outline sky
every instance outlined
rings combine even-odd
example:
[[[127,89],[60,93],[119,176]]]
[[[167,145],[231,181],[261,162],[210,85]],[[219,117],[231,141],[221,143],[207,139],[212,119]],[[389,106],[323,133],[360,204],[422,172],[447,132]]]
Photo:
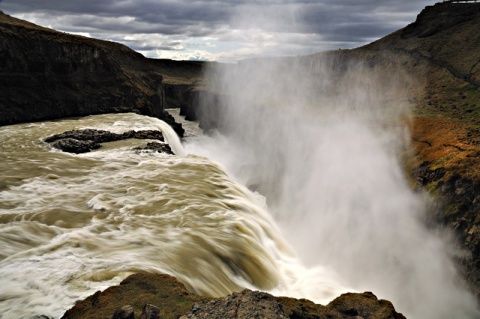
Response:
[[[231,62],[254,57],[305,55],[330,50],[355,48],[376,40],[411,23],[425,6],[436,4],[435,0],[265,0],[165,0],[70,0],[0,0],[0,10],[9,15],[64,32],[122,43],[150,58],[164,58],[178,60],[199,60]]]

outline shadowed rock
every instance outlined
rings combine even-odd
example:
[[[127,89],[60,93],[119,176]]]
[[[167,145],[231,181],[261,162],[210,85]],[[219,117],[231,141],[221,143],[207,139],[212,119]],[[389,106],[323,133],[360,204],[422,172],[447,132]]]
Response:
[[[289,317],[283,310],[282,306],[271,294],[255,291],[245,290],[239,293],[234,293],[223,299],[209,302],[199,305],[193,305],[191,313],[190,313],[179,318],[182,319],[207,319],[205,318],[216,319],[243,318],[269,318],[288,319]]]
[[[52,143],[52,147],[59,149],[65,152],[73,153],[77,154],[89,152],[102,146],[98,143],[91,140],[79,140],[72,138],[65,138]]]
[[[150,142],[144,147],[140,147],[134,148],[135,152],[140,153],[143,151],[155,151],[161,153],[171,154],[173,155],[174,154],[169,145],[155,142]]]
[[[372,293],[368,292],[362,294],[352,293],[345,294],[339,297],[326,306],[316,304],[308,300],[283,297],[276,297],[264,292],[245,290],[241,292],[232,294],[222,299],[198,296],[187,291],[184,285],[178,282],[174,277],[158,274],[134,274],[125,279],[119,286],[111,287],[102,292],[98,292],[82,301],[77,302],[74,307],[67,311],[61,319],[111,319],[113,313],[123,305],[131,305],[135,313],[142,313],[140,319],[154,319],[158,318],[167,319],[231,319],[271,318],[280,319],[284,318],[307,319],[345,319],[350,318],[361,319],[406,319],[403,315],[396,312],[390,301],[378,300]]]
[[[45,142],[51,143],[52,147],[59,149],[65,152],[78,154],[88,152],[101,147],[101,143],[111,142],[128,139],[151,139],[160,141],[164,141],[162,132],[153,130],[129,131],[119,134],[103,130],[89,129],[82,130],[73,130],[51,136],[45,139]],[[174,154],[173,153],[168,145],[156,142],[149,142],[145,148],[135,148],[135,150],[153,150],[170,154]]]
[[[47,120],[69,117],[108,113],[131,112],[160,118],[164,117],[165,96],[162,84],[162,74],[155,69],[151,60],[121,44],[63,33],[14,18],[0,12],[0,96],[0,125]]]
[[[135,319],[135,317],[132,306],[128,305],[126,305],[116,310],[111,319]]]
[[[161,318],[159,316],[160,309],[150,304],[146,304],[143,309],[141,314],[140,319],[157,319]]]

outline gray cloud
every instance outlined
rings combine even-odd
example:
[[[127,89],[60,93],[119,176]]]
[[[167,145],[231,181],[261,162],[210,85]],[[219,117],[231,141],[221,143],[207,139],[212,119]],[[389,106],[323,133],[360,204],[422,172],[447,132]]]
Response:
[[[346,48],[361,45],[387,34],[412,22],[423,7],[434,4],[433,0],[303,0],[299,1],[279,0],[262,1],[258,0],[191,1],[183,0],[156,1],[150,0],[87,0],[81,1],[46,0],[41,2],[37,0],[0,0],[0,10],[17,17],[24,18],[36,23],[66,32],[79,33],[110,40],[115,40],[155,57],[173,51],[185,51],[184,57],[188,57],[188,50],[195,49],[190,45],[184,45],[193,39],[198,39],[198,49],[190,54],[198,58],[205,51],[205,58],[219,58],[230,55],[227,51],[222,53],[220,47],[243,47],[241,54],[230,54],[237,56],[262,55],[260,47],[265,46],[264,52],[275,52],[280,55],[290,53],[292,45],[287,45],[284,40],[289,38],[299,55],[335,48],[340,44]],[[215,54],[208,57],[211,52],[205,45],[211,38],[215,40]],[[233,45],[231,41],[236,41],[237,45]],[[278,48],[272,50],[276,43]]]

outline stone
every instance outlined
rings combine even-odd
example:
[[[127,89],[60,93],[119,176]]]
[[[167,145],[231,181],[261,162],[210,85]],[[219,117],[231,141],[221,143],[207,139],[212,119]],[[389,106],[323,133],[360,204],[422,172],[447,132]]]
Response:
[[[126,305],[116,310],[112,317],[112,319],[135,319],[134,310],[133,312],[133,307],[129,305]]]
[[[169,145],[167,144],[155,142],[149,142],[145,147],[141,147],[135,148],[134,149],[137,153],[141,153],[143,151],[150,151],[152,150],[161,153],[171,154],[173,155],[174,154]]]
[[[53,143],[51,147],[61,150],[65,152],[73,153],[77,154],[89,152],[93,150],[101,147],[101,145],[91,140],[79,140],[71,138],[67,138],[65,139],[59,140]]]
[[[159,319],[160,317],[159,318],[160,309],[150,304],[146,304],[143,309],[141,314],[140,319]]]
[[[101,147],[101,143],[110,142],[127,139],[148,139],[157,140],[163,142],[164,138],[161,131],[151,130],[129,131],[119,134],[103,130],[89,129],[82,130],[76,130],[68,131],[48,137],[44,141],[51,144],[53,148],[59,149],[65,152],[73,153],[77,154],[89,152],[93,150]],[[170,154],[174,154],[168,144],[153,142],[149,142],[146,147],[133,149],[137,151],[146,150],[156,150],[154,151]]]
[[[360,317],[372,319],[383,319],[387,318],[396,319],[406,319],[401,313],[397,313],[392,303],[385,300],[380,300],[371,292],[365,292],[361,294],[355,293],[347,293],[342,295],[331,302],[327,307],[340,313],[345,316],[356,318]]]
[[[269,318],[288,319],[289,315],[286,315],[278,301],[271,294],[255,291],[245,290],[239,293],[234,293],[221,300],[212,301],[198,305],[198,304],[192,307],[192,312],[179,318],[181,319],[208,319],[259,318]]]

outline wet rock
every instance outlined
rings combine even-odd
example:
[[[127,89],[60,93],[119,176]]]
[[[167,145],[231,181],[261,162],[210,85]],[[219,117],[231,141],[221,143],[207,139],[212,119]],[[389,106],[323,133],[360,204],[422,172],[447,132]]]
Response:
[[[198,122],[200,127],[207,133],[214,130],[224,130],[225,128],[221,126],[222,120],[222,97],[219,95],[206,90],[190,90],[187,95],[187,103],[183,104],[180,109],[180,115],[184,115],[186,120]]]
[[[125,305],[131,305],[135,313],[140,314],[144,308],[146,304],[153,305],[159,309],[158,316],[163,319],[176,319],[183,315],[191,310],[192,304],[213,299],[205,297],[198,296],[187,291],[184,285],[179,282],[173,277],[161,274],[148,274],[144,273],[131,275],[122,281],[119,285],[110,287],[83,300],[79,301],[69,310],[63,315],[62,319],[111,319],[114,312],[119,308]]]
[[[111,319],[135,319],[135,317],[134,312],[132,306],[128,305],[126,305],[116,310]]]
[[[432,169],[433,164],[426,162],[414,171],[414,178],[422,181],[422,185],[434,193],[439,195],[435,198],[437,203],[429,213],[430,227],[434,227],[439,224],[454,231],[456,243],[460,248],[462,253],[457,256],[457,261],[460,266],[459,269],[468,281],[478,300],[480,300],[480,233],[476,230],[480,228],[480,220],[478,212],[480,208],[480,184],[478,180],[473,180],[462,170],[435,166],[435,169]],[[458,170],[463,174],[456,173]]]
[[[159,316],[160,309],[150,304],[146,304],[143,309],[142,312],[142,313],[139,319],[157,319],[161,318]]]
[[[239,293],[234,293],[221,300],[213,301],[192,307],[192,312],[179,318],[182,319],[207,319],[254,318],[269,318],[288,319],[289,317],[283,310],[281,305],[271,294],[255,291],[257,292],[246,290]]]
[[[385,300],[379,300],[372,292],[365,292],[361,294],[351,293],[343,294],[327,305],[327,308],[335,310],[348,317],[358,318],[359,317],[373,319],[383,319],[387,318],[398,319],[406,319],[401,313],[397,313],[392,303]]]
[[[179,318],[182,319],[227,319],[268,318],[277,318],[316,319],[320,318],[339,319],[353,318],[358,319],[362,318],[375,319],[406,319],[402,314],[396,312],[391,302],[384,300],[378,300],[376,296],[370,292],[366,292],[361,294],[355,293],[350,293],[344,294],[337,298],[326,306],[319,305],[304,299],[298,299],[283,297],[275,297],[267,293],[255,291],[245,290],[239,293],[234,293],[223,299],[194,305],[191,312]]]
[[[118,139],[127,139],[131,138],[138,139],[154,139],[162,141],[164,141],[163,135],[161,131],[151,130],[144,130],[136,131],[132,130],[118,135],[121,137]]]
[[[134,148],[134,149],[137,153],[141,153],[143,151],[153,151],[151,150],[161,153],[171,154],[173,155],[174,154],[169,145],[167,144],[160,143],[156,142],[149,142],[145,147],[141,148]]]
[[[180,138],[184,137],[185,130],[182,125],[181,123],[177,123],[172,115],[166,111],[164,112],[163,121],[170,125]]]
[[[117,135],[108,131],[91,129],[86,129],[84,130],[76,130],[68,131],[58,134],[49,137],[45,139],[45,142],[49,143],[60,140],[65,139],[73,139],[80,140],[84,141],[89,140],[93,141],[94,140],[98,143],[106,142],[110,141],[114,141]]]
[[[101,145],[91,140],[79,140],[72,138],[65,138],[67,139],[62,139],[55,142],[51,145],[55,148],[61,150],[65,152],[73,153],[77,154],[89,152],[93,150],[101,147]]]
[[[84,153],[100,148],[102,143],[130,139],[151,139],[160,141],[164,141],[163,135],[161,131],[151,130],[146,130],[136,131],[132,130],[119,134],[103,130],[89,129],[82,130],[76,130],[68,131],[48,137],[44,141],[48,143],[51,143],[52,147],[59,149],[65,152],[73,153],[77,154]],[[156,142],[151,142],[144,148],[138,148],[134,150],[152,150],[169,154],[173,154],[173,153],[168,145]]]

